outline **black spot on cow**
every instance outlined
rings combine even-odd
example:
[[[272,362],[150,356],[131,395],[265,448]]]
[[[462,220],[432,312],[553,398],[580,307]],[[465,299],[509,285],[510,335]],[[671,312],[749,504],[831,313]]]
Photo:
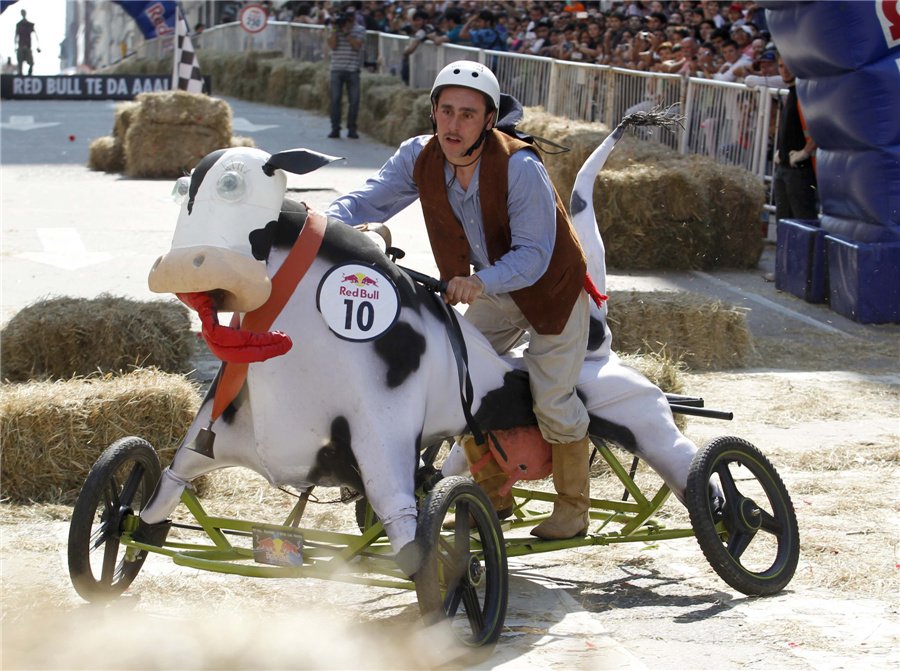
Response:
[[[232,424],[235,418],[236,414],[249,397],[249,393],[246,382],[245,382],[240,391],[233,401],[224,409],[221,415],[221,419],[227,424]],[[211,384],[201,405],[201,408],[207,404],[212,404],[214,401],[216,390],[225,366],[222,366]]]
[[[599,349],[605,340],[605,330],[603,321],[592,316],[590,318],[588,343],[587,346],[587,351],[595,351]]]
[[[570,202],[570,207],[571,215],[574,216],[578,214],[584,210],[587,206],[587,202],[583,199],[577,191],[573,191]]]
[[[328,486],[346,485],[359,492],[364,492],[364,487],[358,463],[352,451],[350,426],[346,417],[338,416],[331,424],[331,441],[317,452],[315,463],[310,472],[309,479],[313,483]]]
[[[195,198],[206,175],[211,168],[228,149],[221,149],[212,152],[203,158],[198,164],[192,172],[189,190],[189,198],[187,206],[187,211],[190,216]]]
[[[399,322],[385,334],[374,341],[374,348],[379,357],[387,364],[388,369],[386,379],[388,387],[393,389],[399,386],[414,372],[420,367],[422,356],[426,350],[426,341],[424,336],[416,331],[409,323]]]
[[[589,414],[589,426],[588,431],[591,436],[605,440],[615,444],[636,456],[641,456],[634,434],[626,427],[602,418]]]
[[[529,384],[528,372],[516,370],[505,374],[502,386],[488,392],[483,398],[474,416],[482,430],[505,430],[521,426],[536,425],[537,419],[533,409],[533,400]]]
[[[304,205],[285,199],[277,221],[270,221],[264,228],[256,229],[250,233],[248,237],[251,244],[251,250],[255,259],[262,261],[267,261],[273,249],[290,250],[295,243],[305,223],[307,216],[307,211]]]

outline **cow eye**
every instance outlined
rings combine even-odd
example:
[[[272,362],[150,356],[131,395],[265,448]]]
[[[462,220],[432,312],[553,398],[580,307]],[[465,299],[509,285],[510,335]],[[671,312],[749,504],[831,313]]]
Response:
[[[244,178],[240,173],[233,171],[226,171],[218,180],[216,189],[219,195],[222,199],[229,201],[238,201],[246,194],[246,186]]]
[[[176,181],[171,194],[173,199],[177,204],[182,205],[189,194],[190,184],[190,177],[184,176]]]

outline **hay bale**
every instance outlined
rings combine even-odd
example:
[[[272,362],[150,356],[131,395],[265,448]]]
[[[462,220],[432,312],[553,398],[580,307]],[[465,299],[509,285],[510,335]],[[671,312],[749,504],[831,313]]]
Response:
[[[123,143],[119,138],[112,136],[105,136],[95,139],[90,145],[88,166],[91,170],[109,172],[121,172],[124,168],[125,161]]]
[[[717,165],[712,158],[703,156],[684,156],[662,144],[626,135],[616,145],[594,187],[594,201],[598,224],[606,245],[608,266],[615,268],[648,269],[707,269],[716,267],[748,268],[756,265],[764,245],[760,226],[765,188],[754,175],[740,168]],[[521,129],[571,148],[570,152],[554,156],[545,155],[545,165],[564,202],[568,202],[578,170],[590,154],[610,132],[605,126],[554,117],[541,108],[528,108]]]
[[[153,369],[142,369],[125,376],[4,385],[0,401],[0,432],[3,448],[0,452],[0,468],[3,474],[3,497],[16,502],[43,501],[72,504],[94,461],[114,441],[134,434],[149,441],[159,453],[164,465],[170,462],[174,453],[187,431],[200,405],[197,387],[183,376],[169,374]]]
[[[255,142],[252,137],[240,136],[232,136],[230,147],[248,147],[255,148],[256,146]]]
[[[608,321],[613,334],[613,347],[616,352],[650,354],[664,348],[669,355],[694,370],[722,370],[742,367],[753,350],[753,343],[744,312],[721,301],[686,292],[610,292]]]
[[[124,142],[125,136],[140,105],[137,102],[131,101],[118,104],[114,116],[113,138],[114,137]]]
[[[66,379],[74,375],[87,375],[97,372],[114,373],[134,367],[156,366],[165,371],[177,373],[190,371],[193,342],[189,312],[185,306],[172,300],[139,301],[103,294],[93,299],[59,297],[40,300],[27,306],[14,315],[0,333],[0,377],[10,381],[53,378]]]
[[[185,125],[178,126],[143,122],[134,126],[129,130],[125,145],[126,166],[125,171],[130,177],[141,178],[177,178],[188,173],[208,154],[215,150],[229,147],[231,143],[231,135],[226,136],[210,128],[198,125],[189,126]]]
[[[231,109],[225,101],[206,95],[177,90],[149,93],[141,93],[136,96],[135,101],[138,106],[134,113],[133,124],[146,122],[177,126],[191,126],[198,125],[212,129],[224,135],[230,136],[232,132],[231,125]]]
[[[714,164],[710,159],[700,160],[696,157],[689,157],[690,169],[708,184],[709,202],[709,218],[712,223],[714,266],[732,268],[754,268],[765,246],[761,224],[760,214],[765,202],[765,188],[756,176],[741,168]]]
[[[620,353],[619,357],[624,364],[635,369],[642,374],[665,393],[678,394],[684,394],[684,376],[687,372],[687,367],[680,358],[672,356],[665,347],[658,350],[648,349],[645,353],[639,354]],[[684,433],[687,425],[687,415],[678,414],[674,416],[676,426]]]
[[[201,94],[193,94],[182,91],[139,94],[136,98],[138,106],[125,137],[126,174],[132,177],[150,178],[177,177],[188,173],[205,156],[212,151],[231,146],[231,110],[226,102]]]

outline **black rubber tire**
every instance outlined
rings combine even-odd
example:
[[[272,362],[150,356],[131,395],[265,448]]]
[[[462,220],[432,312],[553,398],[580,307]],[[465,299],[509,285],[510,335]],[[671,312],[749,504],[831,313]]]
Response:
[[[147,441],[134,437],[126,437],[112,444],[97,460],[88,475],[74,507],[68,536],[68,562],[70,578],[77,593],[87,601],[96,602],[109,600],[121,594],[133,581],[142,567],[147,553],[142,551],[133,562],[124,562],[125,550],[119,543],[123,520],[130,514],[137,515],[150,498],[160,478],[161,472],[159,460],[155,451]]]
[[[428,625],[448,623],[455,637],[463,647],[462,655],[469,663],[489,656],[501,633],[505,619],[508,599],[508,571],[505,543],[495,510],[482,488],[469,478],[455,476],[442,479],[426,498],[419,512],[416,543],[423,556],[422,566],[414,577],[420,610]],[[442,531],[443,521],[452,514],[465,521],[471,514],[476,524],[470,529],[459,523],[454,531]]]
[[[714,570],[728,585],[747,595],[761,596],[779,593],[792,580],[799,558],[799,532],[795,512],[789,495],[778,473],[766,457],[753,445],[740,438],[726,436],[714,439],[696,453],[691,465],[686,490],[686,501],[692,525],[701,549]],[[709,492],[709,484],[714,475],[718,476],[725,499],[720,515],[721,523],[718,528]]]

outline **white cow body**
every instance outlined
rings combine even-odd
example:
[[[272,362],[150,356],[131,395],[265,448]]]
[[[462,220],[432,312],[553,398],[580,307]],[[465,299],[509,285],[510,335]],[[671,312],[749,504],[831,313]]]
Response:
[[[365,492],[397,552],[414,540],[416,523],[414,480],[420,447],[467,432],[454,355],[434,296],[402,274],[368,236],[333,220],[328,222],[322,248],[271,327],[290,336],[294,345],[286,354],[248,365],[245,386],[226,411],[211,424],[215,434],[214,459],[185,448],[211,420],[215,388],[211,391],[142,517],[148,523],[163,521],[177,504],[184,486],[198,476],[223,467],[244,466],[262,474],[272,485],[348,485]],[[578,387],[591,418],[591,433],[614,441],[649,462],[681,499],[695,446],[676,429],[665,397],[659,389],[612,354],[605,307],[591,306],[593,350],[588,351]],[[316,300],[320,279],[337,264],[350,261],[372,265],[391,277],[398,288],[402,305],[396,325],[381,338],[366,342],[345,341],[334,334],[319,313]],[[517,354],[499,358],[485,338],[461,317],[474,393],[472,409],[483,428],[511,428],[508,424],[534,423],[523,363]],[[203,236],[201,227],[222,228],[214,206],[204,204],[200,221],[183,206],[179,224],[195,230],[176,232],[176,239],[227,248],[226,256],[245,245],[247,236],[272,224],[272,206],[245,208],[246,217],[234,216],[240,203],[227,202],[230,229]],[[621,132],[617,129],[586,163],[577,180],[573,200],[573,222],[586,253],[589,272],[601,293],[605,293],[603,246],[594,220],[591,193],[594,178]],[[232,149],[204,161],[191,178],[198,202],[222,164],[241,163],[251,192],[256,181],[272,179],[257,169],[274,158],[258,150]],[[155,265],[150,284],[160,291],[215,291],[219,286],[203,286],[202,279],[185,277],[192,274],[188,244],[175,249]],[[287,255],[288,247],[274,245],[265,260],[266,277],[273,277]],[[465,470],[465,459],[456,448],[444,464],[445,474]],[[243,299],[235,293],[226,299],[236,305]],[[222,276],[219,268],[208,271],[213,278]],[[240,265],[249,263],[244,253]]]

